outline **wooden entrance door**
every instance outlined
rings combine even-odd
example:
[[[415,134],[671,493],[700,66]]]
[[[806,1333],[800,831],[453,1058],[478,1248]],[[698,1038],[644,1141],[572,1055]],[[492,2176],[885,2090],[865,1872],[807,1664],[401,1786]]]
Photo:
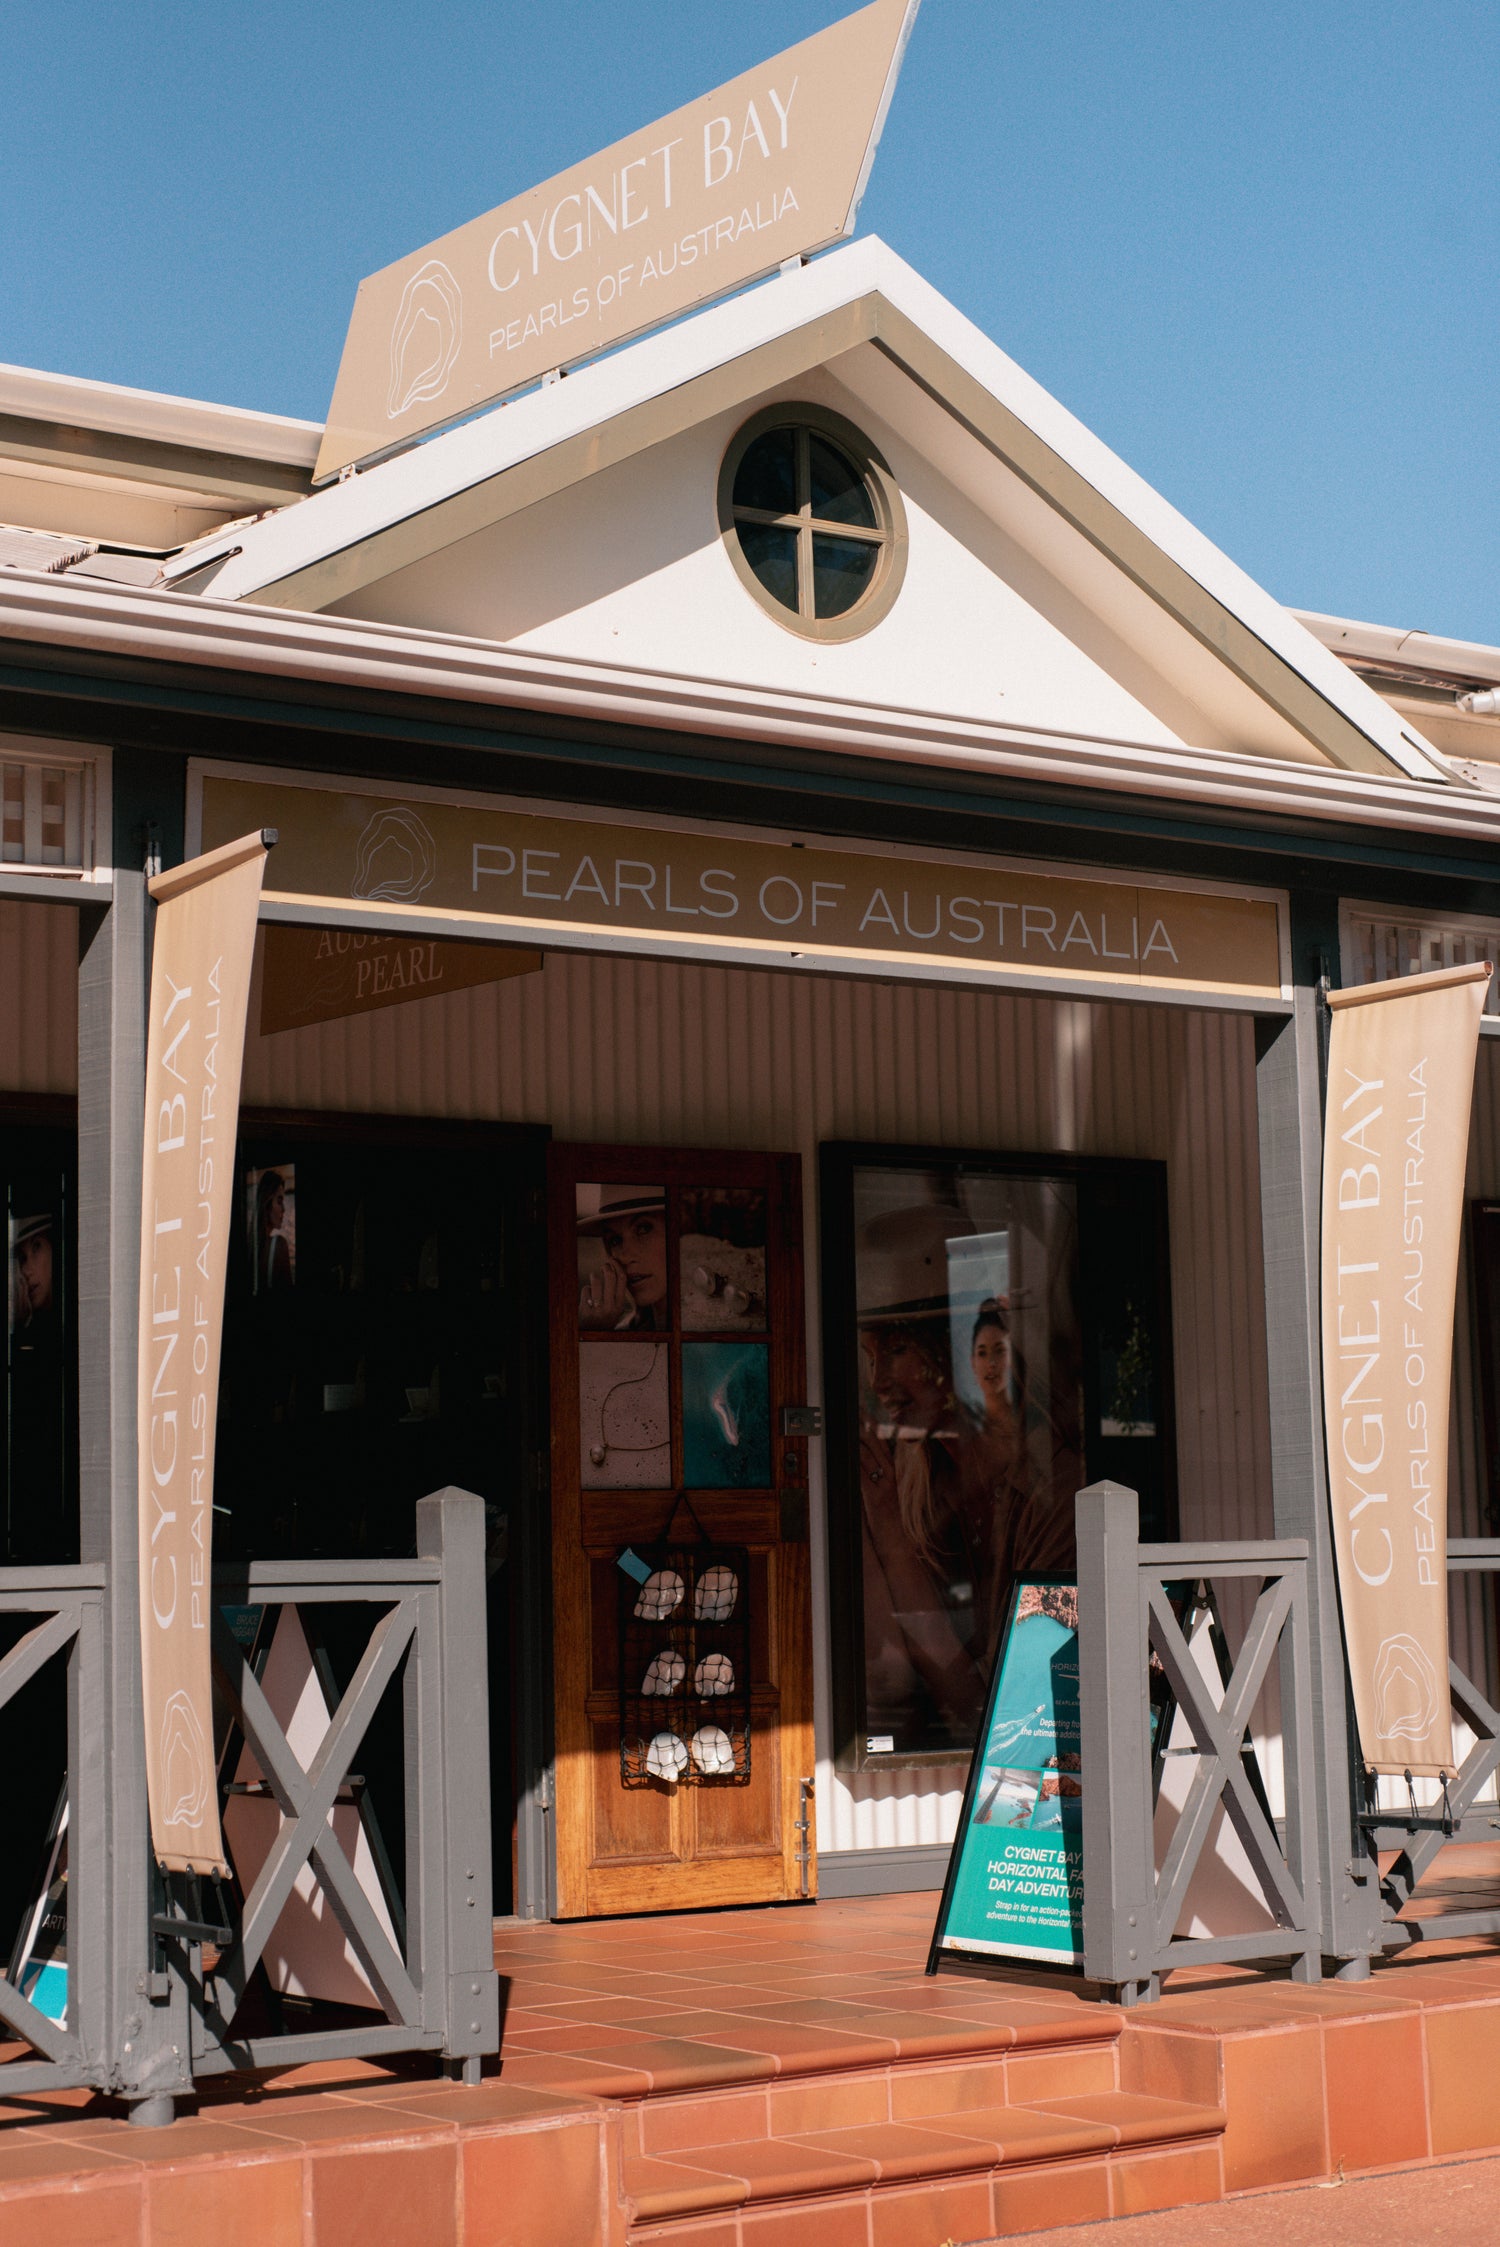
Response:
[[[550,1151],[550,1223],[556,1784],[558,1916],[567,1917],[777,1901],[814,1891],[812,1862],[798,1863],[799,1781],[813,1772],[806,1436],[783,1431],[783,1409],[804,1400],[805,1354],[799,1161],[794,1156],[559,1145]],[[639,1713],[643,1678],[622,1675],[622,1661],[639,1661],[640,1634],[630,1627],[641,1563],[663,1541],[697,1540],[745,1550],[739,1626],[749,1630],[748,1777],[696,1773],[691,1743],[717,1711],[695,1694],[697,1641],[677,1632],[689,1666],[677,1682],[666,1659],[655,1683],[671,1687]],[[639,1772],[651,1725],[689,1750],[689,1777],[675,1783]]]

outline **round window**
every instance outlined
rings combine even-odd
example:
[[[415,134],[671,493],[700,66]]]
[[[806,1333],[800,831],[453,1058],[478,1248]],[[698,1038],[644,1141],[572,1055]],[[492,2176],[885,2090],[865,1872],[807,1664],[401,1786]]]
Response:
[[[866,631],[886,613],[898,590],[905,563],[905,528],[899,495],[884,463],[853,426],[819,408],[782,404],[759,413],[739,431],[724,460],[719,493],[720,519],[728,552],[743,583],[778,622],[807,637],[841,639]]]

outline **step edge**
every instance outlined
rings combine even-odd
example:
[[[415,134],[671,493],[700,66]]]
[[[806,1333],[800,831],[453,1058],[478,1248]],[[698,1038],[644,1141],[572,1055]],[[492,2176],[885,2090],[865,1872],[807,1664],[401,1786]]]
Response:
[[[1222,2109],[1187,2107],[1195,2122],[1150,2136],[1104,2140],[1097,2145],[1061,2152],[1043,2145],[1030,2147],[1008,2159],[963,2164],[935,2163],[932,2168],[857,2182],[841,2181],[826,2186],[810,2185],[786,2193],[757,2189],[757,2180],[745,2179],[746,2191],[731,2203],[722,2199],[653,2210],[650,2189],[637,2197],[629,2193],[628,2180],[622,2193],[628,2235],[637,2228],[678,2224],[725,2214],[727,2208],[792,2206],[830,2199],[852,2192],[878,2193],[973,2179],[977,2174],[993,2178],[1037,2166],[1051,2166],[1164,2152],[1208,2142],[1223,2136],[1228,2120]],[[652,2155],[653,2160],[671,2161],[670,2155]]]

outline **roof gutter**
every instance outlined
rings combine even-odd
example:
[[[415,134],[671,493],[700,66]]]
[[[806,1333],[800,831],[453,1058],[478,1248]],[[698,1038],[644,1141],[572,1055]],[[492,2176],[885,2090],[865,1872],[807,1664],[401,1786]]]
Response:
[[[1421,630],[1382,626],[1310,612],[1291,612],[1321,644],[1356,669],[1374,669],[1393,676],[1418,680],[1429,676],[1434,684],[1449,685],[1456,681],[1500,684],[1500,648],[1448,638]]]
[[[37,645],[323,686],[434,699],[485,710],[529,711],[557,718],[722,738],[1052,786],[1079,787],[1199,808],[1369,827],[1397,833],[1500,843],[1500,796],[1195,748],[1173,749],[976,722],[920,710],[898,710],[543,655],[432,632],[18,571],[0,581],[0,643]]]

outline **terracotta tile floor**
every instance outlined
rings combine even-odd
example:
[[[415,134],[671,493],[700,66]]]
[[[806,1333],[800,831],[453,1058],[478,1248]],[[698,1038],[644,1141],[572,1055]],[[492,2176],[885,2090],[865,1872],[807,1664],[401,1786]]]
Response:
[[[933,1982],[923,1972],[936,1898],[920,1895],[638,1921],[496,1928],[496,1963],[510,1983],[503,2047],[505,2082],[586,2096],[622,2098],[912,2062],[1000,2056],[1032,2045],[1112,2042],[1120,2018],[1085,1995],[1081,1980],[1019,1975],[1000,1983],[948,1974]]]
[[[936,1897],[921,1895],[620,1922],[496,1928],[495,1954],[508,1994],[501,2060],[473,2090],[435,2079],[431,2063],[335,2063],[205,2086],[199,2112],[162,2131],[135,2130],[80,2093],[6,2104],[0,2075],[0,2239],[6,2247],[153,2246],[211,2237],[216,2247],[325,2247],[362,2236],[388,2247],[626,2247],[801,2247],[815,2224],[820,2247],[904,2247],[1205,2200],[1338,2173],[1441,2160],[1500,2144],[1500,1942],[1431,1942],[1388,1958],[1365,1983],[1291,1984],[1282,1974],[1218,1968],[1173,1976],[1160,2005],[1125,2015],[1099,2003],[1078,1978],[1015,1970],[1000,1980],[922,1974]],[[1424,1914],[1500,1899],[1500,1848],[1453,1853],[1422,1899]]]

